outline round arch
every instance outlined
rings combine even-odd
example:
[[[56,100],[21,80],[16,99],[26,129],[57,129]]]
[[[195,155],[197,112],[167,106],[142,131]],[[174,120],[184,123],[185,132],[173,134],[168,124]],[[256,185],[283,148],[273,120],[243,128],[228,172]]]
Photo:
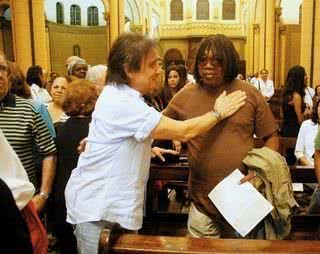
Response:
[[[5,0],[1,0],[3,1],[0,1],[0,14],[1,18],[0,22],[1,26],[0,33],[1,31],[0,40],[0,51],[1,51],[5,54],[7,59],[13,61],[14,59],[13,45],[12,28],[11,20],[6,20],[4,16],[6,11],[11,8],[10,7],[10,2]]]
[[[131,1],[126,0],[125,3],[125,16],[126,16],[135,24],[140,24],[141,22],[141,17],[138,6],[135,0],[131,0]]]
[[[0,16],[3,16],[5,12],[9,7],[10,9],[10,2],[7,0],[2,0],[2,1],[0,0]]]

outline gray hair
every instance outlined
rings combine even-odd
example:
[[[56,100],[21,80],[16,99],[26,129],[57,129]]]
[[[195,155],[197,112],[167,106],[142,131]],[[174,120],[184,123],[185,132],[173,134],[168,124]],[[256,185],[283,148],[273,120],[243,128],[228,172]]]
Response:
[[[68,74],[68,75],[72,75],[73,69],[76,66],[74,65],[83,64],[88,66],[87,62],[83,59],[77,59],[79,60],[74,60],[70,62],[67,68]]]
[[[97,79],[98,79],[104,75],[104,79],[106,76],[108,67],[106,65],[98,64],[100,65],[96,65],[89,68],[87,74],[86,79],[95,83]]]

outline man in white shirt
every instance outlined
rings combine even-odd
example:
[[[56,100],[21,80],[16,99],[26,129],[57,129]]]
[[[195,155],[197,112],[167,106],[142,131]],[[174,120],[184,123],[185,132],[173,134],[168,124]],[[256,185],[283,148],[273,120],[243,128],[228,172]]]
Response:
[[[265,69],[262,69],[260,72],[260,78],[259,78],[254,82],[254,86],[261,92],[264,97],[266,101],[269,101],[272,96],[273,96],[274,92],[274,85],[272,80],[268,79],[269,72]]]
[[[67,222],[76,225],[75,231],[79,253],[93,254],[97,252],[99,237],[101,231],[108,222],[118,222],[124,229],[138,231],[142,226],[145,187],[148,179],[149,171],[152,139],[168,139],[185,141],[211,129],[214,125],[233,114],[245,104],[245,93],[237,91],[228,95],[224,92],[220,95],[211,111],[201,116],[184,121],[176,121],[164,116],[144,102],[142,95],[150,92],[157,88],[162,75],[161,60],[156,50],[157,45],[155,41],[140,34],[129,33],[121,36],[114,43],[109,55],[108,62],[107,84],[100,95],[93,113],[89,131],[88,139],[85,151],[80,155],[77,167],[73,170],[65,191],[67,211]],[[169,152],[158,148],[152,151],[158,154]]]
[[[32,198],[35,192],[35,189],[33,185],[29,180],[26,172],[23,166],[18,157],[7,141],[1,129],[0,130],[0,178],[7,184],[11,191],[15,200],[19,210],[22,210]]]

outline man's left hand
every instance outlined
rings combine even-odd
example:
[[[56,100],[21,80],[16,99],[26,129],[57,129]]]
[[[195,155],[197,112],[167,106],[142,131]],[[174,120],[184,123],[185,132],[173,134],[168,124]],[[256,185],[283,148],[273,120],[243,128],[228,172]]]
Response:
[[[156,146],[151,149],[152,154],[152,158],[156,157],[156,156],[160,158],[164,163],[165,159],[163,155],[166,154],[178,155],[179,153],[176,151],[169,149],[165,149],[158,147],[157,148]]]

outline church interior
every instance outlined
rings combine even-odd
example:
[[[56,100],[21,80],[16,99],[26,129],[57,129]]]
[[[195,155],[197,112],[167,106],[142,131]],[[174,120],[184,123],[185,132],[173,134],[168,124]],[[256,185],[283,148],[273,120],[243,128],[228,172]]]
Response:
[[[319,64],[320,59],[319,32],[319,4],[312,0],[234,0],[226,1],[220,0],[186,1],[152,0],[148,1],[140,0],[126,0],[112,1],[102,0],[74,1],[36,1],[20,0],[14,1],[0,0],[1,20],[0,49],[6,53],[8,59],[15,60],[24,71],[30,66],[37,64],[49,71],[63,72],[63,62],[69,55],[78,55],[87,60],[90,65],[106,64],[106,57],[113,42],[121,32],[130,31],[146,34],[159,40],[161,54],[163,58],[179,58],[185,60],[188,67],[192,67],[192,63],[197,45],[202,38],[211,34],[221,33],[231,38],[242,60],[242,74],[255,73],[265,67],[269,72],[269,76],[274,82],[276,87],[284,86],[286,75],[290,67],[299,64],[305,68],[310,80],[310,86],[314,87],[320,83]]]
[[[286,120],[283,104],[289,72],[296,66],[301,66],[305,69],[306,88],[304,96],[309,96],[311,103],[309,115],[303,114],[304,120],[311,121],[314,113],[319,115],[320,81],[320,0],[314,0],[0,0],[0,48],[7,60],[16,64],[26,77],[31,66],[41,66],[49,82],[51,75],[62,76],[66,75],[66,59],[71,56],[76,56],[86,61],[88,68],[100,65],[108,66],[108,56],[114,43],[121,34],[132,32],[142,34],[157,41],[157,49],[165,68],[175,65],[183,65],[190,76],[194,75],[195,64],[198,46],[204,38],[216,34],[222,34],[231,40],[240,57],[238,78],[256,87],[263,95],[274,116],[276,123],[281,127]],[[306,131],[312,133],[310,163],[299,160],[296,145],[302,142],[297,134],[280,137],[279,153],[286,158],[295,199],[300,206],[291,218],[291,230],[284,240],[275,241],[241,238],[240,242],[230,239],[220,242],[208,238],[200,239],[190,237],[187,226],[189,208],[191,203],[188,191],[188,161],[187,146],[182,145],[182,151],[178,159],[167,163],[151,160],[149,178],[146,188],[143,226],[138,235],[132,235],[118,232],[117,226],[111,225],[101,233],[99,245],[99,254],[114,253],[320,253],[320,190],[318,186],[320,175],[320,162],[318,166],[313,143],[318,130],[318,122],[314,128]],[[47,254],[64,254],[56,245],[57,240],[55,234],[51,232],[50,216],[41,214],[41,218],[48,232],[49,246]],[[263,94],[259,81],[263,75],[267,75],[267,79],[272,81],[273,88],[271,96]],[[254,148],[261,148],[266,144],[262,138],[254,138]],[[314,199],[317,192],[318,208],[309,213],[310,205]],[[161,112],[164,108],[159,101],[151,100],[151,105]],[[304,126],[298,115],[299,126],[297,132]],[[315,167],[319,167],[319,171],[315,174]],[[305,98],[306,108],[310,106]],[[46,209],[50,211],[50,204]]]

